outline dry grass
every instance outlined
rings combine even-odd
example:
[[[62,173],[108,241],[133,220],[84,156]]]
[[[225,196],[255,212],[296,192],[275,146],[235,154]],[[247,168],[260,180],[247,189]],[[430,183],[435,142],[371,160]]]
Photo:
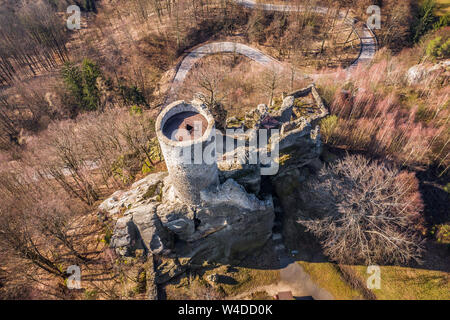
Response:
[[[408,66],[401,61],[407,59],[412,54],[408,51],[396,57],[383,57],[377,62],[368,67],[359,67],[350,80],[344,81],[344,74],[332,79],[320,79],[320,86],[324,96],[329,102],[331,117],[323,121],[323,138],[326,143],[354,150],[363,150],[374,156],[389,158],[405,165],[439,165],[445,172],[450,165],[449,152],[450,131],[448,129],[448,123],[450,116],[448,105],[450,94],[450,88],[444,84],[449,80],[441,73],[435,73],[417,85],[412,86],[406,83],[405,76]]]

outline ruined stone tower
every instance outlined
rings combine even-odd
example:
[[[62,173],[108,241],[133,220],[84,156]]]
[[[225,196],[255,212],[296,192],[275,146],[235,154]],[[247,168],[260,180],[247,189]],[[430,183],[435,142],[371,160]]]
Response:
[[[170,181],[179,197],[184,201],[191,204],[199,204],[200,196],[200,191],[219,183],[217,162],[216,161],[216,141],[214,119],[206,107],[200,102],[195,100],[190,103],[179,101],[174,102],[165,107],[158,117],[156,123],[156,132],[170,177]]]
[[[261,106],[245,115],[243,120],[226,121],[234,128],[248,128],[247,132],[230,135],[222,135],[215,130],[214,119],[205,106],[200,95],[196,95],[192,102],[177,101],[165,107],[156,120],[156,133],[169,171],[153,173],[134,183],[129,191],[117,191],[100,205],[99,210],[117,220],[110,246],[121,256],[136,256],[136,250],[144,249],[145,253],[176,260],[171,264],[161,263],[156,269],[157,283],[162,283],[184,271],[188,264],[201,265],[206,261],[210,261],[231,264],[239,263],[249,253],[262,247],[272,235],[275,213],[272,195],[266,191],[261,191],[262,165],[240,162],[247,156],[250,145],[235,146],[236,140],[252,141],[255,130],[274,127],[280,129],[280,133],[271,137],[271,144],[278,143],[280,151],[284,151],[290,156],[270,178],[280,195],[285,193],[285,179],[304,179],[302,166],[317,170],[321,147],[317,124],[328,112],[315,88],[312,84],[304,89],[296,91],[285,97],[280,108],[270,110]],[[227,138],[235,149],[224,147],[222,138]],[[310,106],[307,111],[297,107],[305,102]],[[268,149],[264,143],[261,148]],[[311,107],[310,101],[316,102]]]

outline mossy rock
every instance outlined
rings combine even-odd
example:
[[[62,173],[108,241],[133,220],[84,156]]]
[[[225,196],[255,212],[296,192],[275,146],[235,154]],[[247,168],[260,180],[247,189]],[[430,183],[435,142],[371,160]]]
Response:
[[[276,111],[280,109],[283,103],[283,99],[280,97],[275,97],[272,102],[272,105],[270,109]]]
[[[243,125],[242,121],[235,117],[231,117],[233,118],[228,118],[226,122],[226,128],[231,129],[238,129],[242,127]]]
[[[147,190],[142,197],[145,200],[153,198],[155,198],[156,201],[161,202],[162,196],[163,187],[164,185],[162,181],[158,181],[158,182],[154,184],[149,186]]]

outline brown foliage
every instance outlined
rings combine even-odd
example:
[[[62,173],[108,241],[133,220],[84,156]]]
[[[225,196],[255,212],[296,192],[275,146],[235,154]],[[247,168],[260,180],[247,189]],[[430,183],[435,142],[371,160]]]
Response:
[[[81,204],[69,198],[57,188],[50,188],[44,184],[36,183],[31,175],[29,178],[26,174],[18,175],[14,173],[7,173],[3,172],[0,177],[0,189],[3,196],[0,208],[0,244],[2,249],[9,253],[9,255],[41,269],[51,274],[64,279],[66,275],[61,266],[69,262],[86,261],[87,257],[78,243],[77,237],[72,233],[70,221],[75,218],[77,214],[83,211]],[[65,250],[69,255],[62,255]],[[32,278],[33,274],[27,274]]]
[[[51,124],[47,130],[29,142],[23,161],[29,166],[43,179],[53,179],[65,190],[70,194],[90,205],[99,199],[103,190],[118,187],[133,181],[134,177],[141,172],[144,164],[149,168],[161,160],[158,143],[155,139],[154,130],[153,116],[150,112],[134,113],[121,109],[115,109],[101,114],[88,113],[81,115],[75,120],[66,120]]]
[[[409,65],[405,65],[405,61],[412,63],[408,57],[412,54],[408,51],[396,57],[383,57],[378,61],[367,67],[361,66],[353,74],[351,79],[345,83],[339,82],[343,78],[327,79],[321,79],[323,96],[329,101],[330,113],[334,118],[326,119],[322,122],[324,130],[322,131],[324,140],[331,145],[345,147],[349,149],[365,151],[373,155],[394,160],[403,165],[431,165],[440,166],[444,173],[449,167],[450,133],[448,129],[449,111],[448,107],[449,87],[441,84],[442,73],[437,72],[429,76],[418,85],[410,85],[404,80]],[[386,52],[382,51],[379,57]]]

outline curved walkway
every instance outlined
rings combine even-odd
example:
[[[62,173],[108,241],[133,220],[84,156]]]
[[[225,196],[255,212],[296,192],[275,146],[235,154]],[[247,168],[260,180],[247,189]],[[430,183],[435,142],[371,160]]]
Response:
[[[234,42],[211,42],[196,48],[191,51],[185,56],[180,65],[173,80],[174,85],[182,84],[191,68],[202,58],[208,55],[219,53],[237,53],[243,55],[260,64],[267,67],[277,67],[281,66],[281,63],[273,58],[265,54],[259,50],[243,44]]]
[[[260,64],[267,67],[278,68],[283,68],[279,61],[265,54],[259,50],[240,43],[230,42],[213,42],[198,47],[189,52],[183,59],[180,64],[173,79],[168,98],[166,102],[174,96],[178,87],[183,83],[188,73],[200,59],[208,55],[220,53],[237,53],[243,55]],[[359,64],[371,62],[377,50],[378,46],[376,38],[372,30],[365,24],[361,24],[360,26],[356,26],[354,21],[351,21],[345,17],[344,13],[340,11],[339,17],[346,20],[352,27],[354,31],[360,39],[361,43],[361,49],[358,57],[347,69],[349,72]],[[258,4],[252,0],[235,0],[236,3],[248,8],[253,8],[270,11],[301,11],[305,10],[302,6],[266,4]],[[326,14],[329,9],[324,7],[316,7],[312,10],[317,13]],[[303,75],[315,78],[321,75],[307,75]]]

